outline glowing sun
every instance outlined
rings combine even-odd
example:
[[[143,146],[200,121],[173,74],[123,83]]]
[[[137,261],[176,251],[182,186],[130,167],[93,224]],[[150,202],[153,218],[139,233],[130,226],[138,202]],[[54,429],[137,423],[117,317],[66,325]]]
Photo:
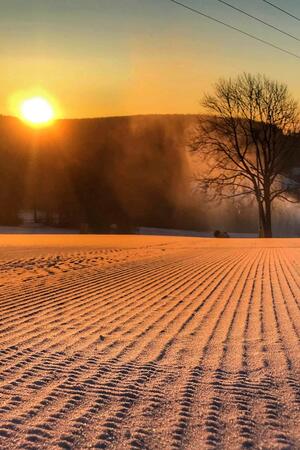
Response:
[[[55,117],[54,109],[51,104],[48,100],[42,97],[34,97],[26,99],[22,102],[20,106],[20,110],[21,118],[25,121],[33,126],[45,126],[51,124]]]

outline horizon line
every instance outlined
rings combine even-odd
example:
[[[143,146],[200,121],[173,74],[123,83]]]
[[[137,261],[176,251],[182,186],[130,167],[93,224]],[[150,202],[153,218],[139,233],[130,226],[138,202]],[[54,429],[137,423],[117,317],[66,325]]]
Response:
[[[198,112],[200,113],[143,113],[129,114],[111,115],[97,116],[75,117],[60,117],[54,120],[54,122],[64,121],[71,120],[96,120],[100,119],[119,118],[137,117],[154,116],[196,116],[205,115],[205,114]],[[20,117],[13,115],[0,113],[0,118],[4,118],[13,119],[19,120],[21,122],[25,122]]]

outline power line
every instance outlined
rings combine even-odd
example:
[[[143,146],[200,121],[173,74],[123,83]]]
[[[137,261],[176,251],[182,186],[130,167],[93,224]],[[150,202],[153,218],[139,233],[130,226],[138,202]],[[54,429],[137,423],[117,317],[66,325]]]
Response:
[[[224,0],[216,0],[223,4],[257,21],[283,34],[300,42],[300,39],[293,35],[271,24],[237,7],[236,7]]]
[[[300,56],[296,54],[278,46],[272,43],[249,33],[229,24],[209,15],[208,15],[197,9],[195,9],[187,5],[176,0],[167,0],[192,12],[224,26],[230,29],[238,32],[257,41],[275,49],[294,57],[300,60]]]
[[[285,10],[278,6],[267,0],[261,0],[264,2],[268,4],[274,8],[291,17],[297,20],[298,21],[300,21],[300,18],[293,14]]]

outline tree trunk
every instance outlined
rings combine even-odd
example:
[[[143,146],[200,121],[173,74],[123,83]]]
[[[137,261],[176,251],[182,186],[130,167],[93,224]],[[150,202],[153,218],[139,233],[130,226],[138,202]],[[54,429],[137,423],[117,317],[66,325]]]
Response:
[[[259,224],[259,238],[264,238],[265,230],[265,216],[262,202],[258,199],[257,202],[258,202],[258,206]]]
[[[258,199],[259,224],[259,237],[262,238],[271,238],[272,236],[272,228],[271,207],[271,203],[269,199],[268,198],[264,200],[264,203]]]
[[[269,199],[267,198],[265,201],[265,235],[264,237],[268,238],[272,238],[272,227],[271,208],[271,203]]]

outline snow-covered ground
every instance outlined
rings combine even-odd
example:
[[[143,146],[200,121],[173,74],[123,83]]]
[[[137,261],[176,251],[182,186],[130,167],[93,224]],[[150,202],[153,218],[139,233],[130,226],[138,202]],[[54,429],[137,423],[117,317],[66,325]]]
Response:
[[[0,226],[0,234],[77,234],[79,230],[73,229],[48,227],[36,226]]]
[[[0,234],[79,234],[79,230],[75,229],[47,227],[37,226],[19,226],[15,227],[5,226],[0,226]],[[144,235],[170,236],[203,237],[214,237],[213,232],[211,231],[200,231],[202,232],[185,230],[169,229],[161,228],[139,227],[136,232],[137,234]],[[245,233],[228,233],[230,237],[241,238],[254,238],[258,236],[255,234]]]
[[[300,301],[300,239],[221,239],[126,235],[122,236],[1,235],[0,243],[0,450],[42,449],[207,450],[214,448],[227,450],[254,449],[300,449]]]
[[[173,236],[202,237],[214,237],[214,231],[196,231],[182,230],[172,229],[158,228],[138,227],[138,234],[145,235]],[[259,236],[254,233],[242,233],[228,232],[229,237],[242,238],[254,238]]]

